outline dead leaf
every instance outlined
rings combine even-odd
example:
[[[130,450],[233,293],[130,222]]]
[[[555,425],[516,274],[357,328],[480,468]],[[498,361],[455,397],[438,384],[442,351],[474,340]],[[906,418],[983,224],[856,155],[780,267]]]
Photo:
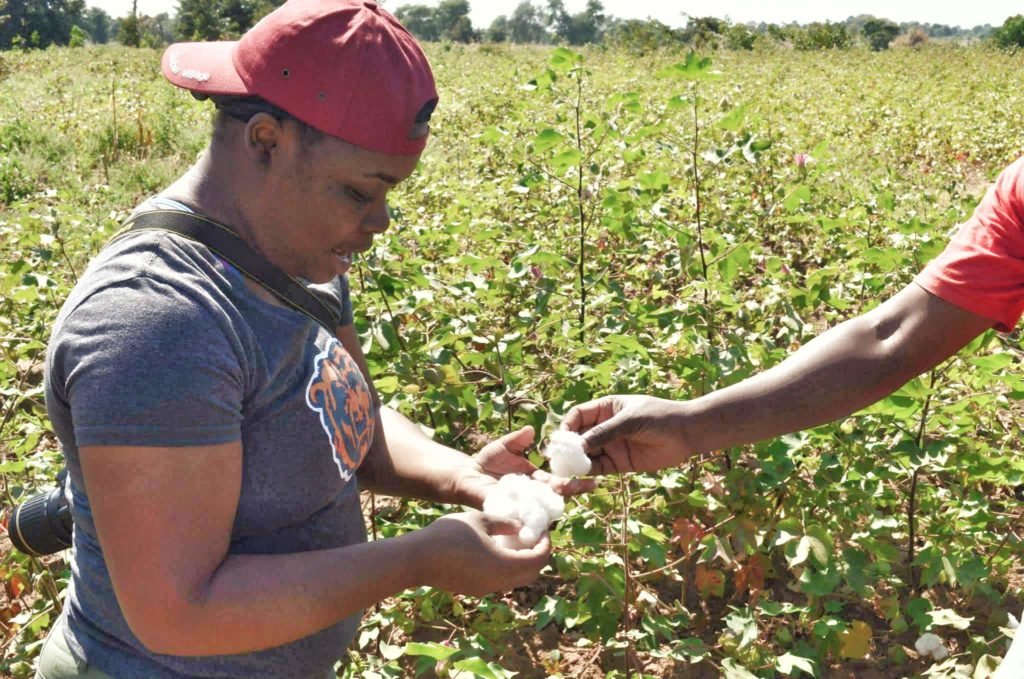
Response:
[[[843,632],[840,637],[840,657],[850,659],[863,659],[868,655],[872,638],[872,629],[868,624],[862,621],[854,620],[848,629]]]
[[[695,573],[695,584],[698,591],[702,597],[706,599],[712,596],[723,597],[724,593],[725,576],[721,571],[710,569],[702,564],[697,566]]]
[[[678,544],[683,554],[687,555],[692,554],[700,540],[707,534],[702,526],[690,519],[685,517],[679,517],[673,523],[673,533],[670,541]]]
[[[757,553],[748,558],[734,573],[734,582],[737,592],[749,591],[754,598],[764,589],[766,573],[769,566],[768,559],[762,553]]]

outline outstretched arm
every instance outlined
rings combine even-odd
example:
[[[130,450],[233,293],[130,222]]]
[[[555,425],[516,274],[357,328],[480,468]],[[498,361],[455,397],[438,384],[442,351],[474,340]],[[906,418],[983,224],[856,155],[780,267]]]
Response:
[[[912,378],[941,363],[994,324],[993,320],[971,313],[911,284],[885,303],[820,335],[775,367],[739,383],[685,403],[639,396],[611,396],[574,407],[566,416],[562,427],[582,433],[595,463],[595,473],[654,470],[679,464],[692,454],[744,444],[823,424],[865,407],[891,393]]]

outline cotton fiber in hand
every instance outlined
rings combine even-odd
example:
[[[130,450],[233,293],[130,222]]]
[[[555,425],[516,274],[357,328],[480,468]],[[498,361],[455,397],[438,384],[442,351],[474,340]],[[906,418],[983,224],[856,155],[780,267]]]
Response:
[[[543,452],[544,456],[550,459],[550,465],[552,473],[558,476],[566,477],[586,475],[591,471],[591,460],[584,450],[583,437],[573,432],[560,430],[551,433],[548,445]]]
[[[550,523],[562,516],[564,509],[564,500],[545,484],[521,474],[509,474],[500,478],[495,488],[490,491],[483,504],[484,512],[495,517],[520,521],[523,525],[518,535],[504,535],[496,537],[499,544],[512,549],[521,549],[533,547],[538,542]]]

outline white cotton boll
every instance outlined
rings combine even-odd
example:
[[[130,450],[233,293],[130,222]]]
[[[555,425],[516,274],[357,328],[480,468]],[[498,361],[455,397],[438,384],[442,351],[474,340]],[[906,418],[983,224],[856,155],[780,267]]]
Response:
[[[544,528],[539,528],[533,525],[523,525],[521,531],[519,531],[519,540],[521,540],[524,545],[531,547],[542,541],[540,536],[544,535]]]
[[[537,494],[533,497],[546,514],[549,522],[557,520],[563,515],[565,508],[565,503],[563,498],[545,485],[541,484],[547,492]]]
[[[919,655],[923,657],[930,657],[936,660],[941,660],[948,656],[949,652],[944,645],[942,639],[933,633],[925,633],[919,637],[915,644],[915,648]]]
[[[518,506],[518,498],[510,494],[492,492],[486,497],[483,508],[486,513],[496,517],[507,518],[511,518],[516,514]]]
[[[535,546],[546,530],[549,523],[560,518],[564,510],[564,501],[547,485],[520,474],[510,474],[502,477],[485,499],[483,507],[485,513],[500,518],[522,522],[522,528],[517,536],[496,536],[498,544],[511,549],[525,549]]]
[[[1008,629],[1015,630],[1019,628],[1020,622],[1018,619],[1013,616],[1013,614],[1008,612],[1007,614],[1008,618],[1007,627]],[[1024,613],[1022,613],[1022,618],[1024,618]]]
[[[532,544],[536,544],[546,529],[550,521],[548,514],[538,503],[521,511],[521,518],[523,526],[519,533],[519,537],[524,541]]]
[[[576,433],[562,430],[556,430],[550,435],[549,442],[542,454],[549,459],[552,473],[563,477],[580,476],[588,474],[591,469],[591,460],[584,450],[583,437]]]

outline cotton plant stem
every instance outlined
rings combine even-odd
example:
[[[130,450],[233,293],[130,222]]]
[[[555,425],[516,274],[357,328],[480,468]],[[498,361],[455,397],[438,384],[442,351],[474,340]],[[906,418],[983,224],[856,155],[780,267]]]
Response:
[[[579,324],[579,340],[581,344],[585,343],[585,329],[587,306],[587,291],[585,281],[587,221],[584,206],[584,196],[583,179],[584,175],[581,120],[582,74],[577,70],[577,96],[574,108],[575,112],[576,140],[580,160],[577,170],[578,174],[576,187],[579,224],[579,247],[578,270],[580,293]]]
[[[621,557],[623,564],[624,587],[623,604],[623,617],[622,621],[623,637],[626,641],[625,662],[626,679],[630,679],[633,675],[633,644],[630,632],[631,628],[631,616],[635,606],[635,600],[630,565],[629,542],[629,509],[631,500],[628,475],[622,475],[620,479],[621,525],[620,539]]]
[[[917,466],[912,474],[908,503],[908,576],[912,591],[919,592],[919,585],[916,571],[913,564],[915,557],[916,525],[916,504],[918,483],[922,466]],[[916,439],[917,448],[920,452],[923,445],[925,432],[937,374],[935,369],[930,372],[929,393],[925,400]]]

